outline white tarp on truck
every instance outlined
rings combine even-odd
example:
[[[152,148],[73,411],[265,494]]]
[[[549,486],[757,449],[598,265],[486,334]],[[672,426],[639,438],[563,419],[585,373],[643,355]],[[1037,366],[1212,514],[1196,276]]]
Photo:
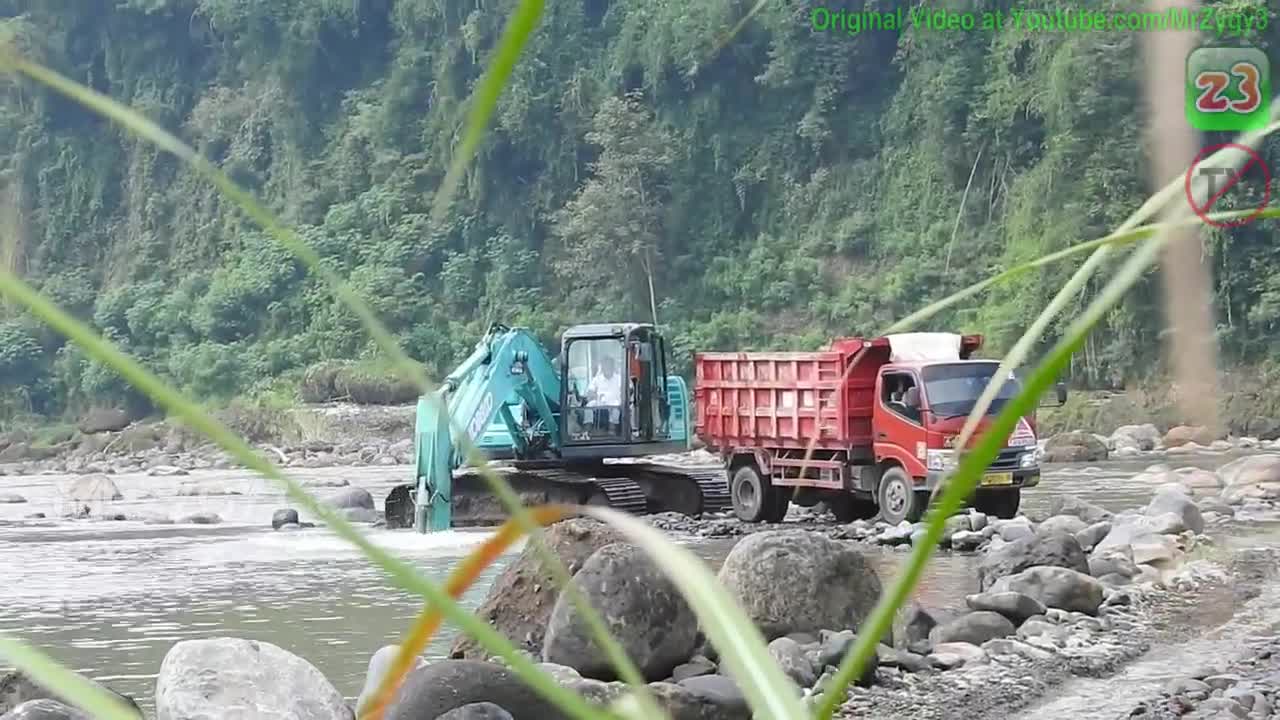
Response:
[[[918,332],[888,335],[891,352],[890,362],[914,362],[959,360],[962,338],[960,334],[935,332]]]

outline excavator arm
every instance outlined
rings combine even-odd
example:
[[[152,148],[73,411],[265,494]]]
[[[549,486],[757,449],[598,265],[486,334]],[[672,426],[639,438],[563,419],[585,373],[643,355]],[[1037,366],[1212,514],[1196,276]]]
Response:
[[[451,504],[453,471],[467,462],[461,439],[464,435],[475,446],[494,420],[499,418],[510,432],[516,457],[526,457],[536,436],[545,436],[552,448],[560,447],[558,413],[560,400],[561,380],[551,359],[537,340],[526,330],[495,324],[463,363],[447,377],[436,392],[418,399],[415,439],[415,527],[419,532],[448,530],[453,522]],[[524,426],[517,422],[510,407],[524,404]]]

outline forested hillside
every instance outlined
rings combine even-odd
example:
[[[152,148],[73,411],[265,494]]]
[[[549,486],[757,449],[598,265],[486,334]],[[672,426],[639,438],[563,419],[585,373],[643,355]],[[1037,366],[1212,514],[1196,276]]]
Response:
[[[814,32],[808,2],[771,0],[722,51],[715,47],[754,3],[747,0],[551,1],[443,229],[429,229],[426,214],[456,144],[468,97],[514,3],[502,0],[0,0],[3,33],[26,54],[145,113],[212,159],[283,217],[369,300],[410,351],[436,374],[447,372],[492,321],[533,326],[550,340],[565,323],[651,318],[648,278],[684,369],[692,349],[814,348],[831,335],[869,332],[1008,265],[1108,233],[1150,194],[1141,132],[1139,35],[1132,33],[1042,32]],[[373,351],[357,320],[289,255],[176,159],[30,82],[5,82],[0,110],[0,260],[201,400],[258,392],[325,359],[369,357]],[[1206,234],[1223,355],[1234,364],[1265,359],[1280,339],[1280,253],[1269,222]],[[123,383],[12,306],[0,310],[0,379],[3,410],[61,413],[125,399]],[[1098,386],[1142,376],[1157,368],[1161,330],[1158,277],[1153,274],[1106,322],[1072,366],[1074,383]],[[933,327],[986,332],[996,351],[1014,340],[1079,262],[1052,266],[980,296]],[[892,9],[890,0],[847,0],[846,9]],[[1275,44],[1279,24],[1273,19],[1260,45]],[[1280,141],[1271,141],[1265,156],[1280,162]]]

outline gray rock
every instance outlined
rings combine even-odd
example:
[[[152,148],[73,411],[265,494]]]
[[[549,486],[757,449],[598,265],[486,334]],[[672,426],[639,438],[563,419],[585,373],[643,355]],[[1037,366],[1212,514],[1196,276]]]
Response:
[[[807,659],[804,650],[799,644],[787,637],[775,638],[768,644],[768,651],[774,660],[784,672],[788,676],[801,687],[811,687],[817,680],[817,675],[812,663]]]
[[[80,477],[74,480],[64,492],[65,497],[70,500],[78,502],[102,502],[123,500],[123,495],[112,479],[102,474],[95,474]]]
[[[716,674],[710,674],[693,677],[680,681],[678,685],[711,702],[732,712],[743,713],[743,717],[749,716],[749,706],[745,696],[735,682],[727,676]]]
[[[1108,449],[1106,444],[1090,433],[1078,432],[1067,432],[1052,437],[1046,442],[1044,450],[1044,461],[1049,463],[1066,462],[1087,462],[1105,460],[1108,456]]]
[[[989,548],[979,565],[978,571],[979,587],[984,590],[989,589],[996,580],[1034,566],[1052,566],[1068,568],[1085,573],[1089,571],[1087,556],[1073,535],[1051,532],[1037,533],[995,548]]]
[[[818,665],[824,667],[829,665],[834,666],[839,666],[844,657],[852,647],[856,639],[856,634],[851,631],[830,632],[824,631],[818,656]],[[927,630],[923,636],[927,638]]]
[[[1200,510],[1193,500],[1179,489],[1173,486],[1163,486],[1150,501],[1144,512],[1149,517],[1158,517],[1166,513],[1173,513],[1181,519],[1184,527],[1198,533],[1203,532],[1204,525]]]
[[[46,699],[41,699],[24,702],[8,712],[0,716],[0,720],[94,720],[91,716],[74,707],[68,706],[54,700]]]
[[[972,531],[959,531],[951,536],[950,541],[952,549],[959,551],[972,551],[978,549],[985,539],[984,535],[980,532]]]
[[[41,686],[19,671],[10,671],[0,675],[0,715],[14,710],[24,703],[39,700],[46,700],[61,704],[70,705],[65,699]],[[135,701],[131,697],[123,695],[107,687],[98,685],[114,695],[141,717],[142,712]]]
[[[187,524],[207,525],[220,524],[223,519],[215,513],[209,512],[201,512],[185,516],[178,519],[178,523]]]
[[[800,530],[772,530],[749,535],[735,545],[724,561],[718,575],[719,581],[734,596],[768,640],[793,632],[816,632],[823,629],[859,627],[879,599],[882,588],[876,572],[855,547],[829,539],[822,534]]]
[[[355,487],[348,488],[331,494],[324,500],[327,504],[336,509],[363,508],[370,510],[376,510],[372,495],[366,489]]]
[[[1049,511],[1051,516],[1062,515],[1072,515],[1079,518],[1088,524],[1093,524],[1111,519],[1112,513],[1098,506],[1073,496],[1058,496],[1051,499]]]
[[[983,663],[987,658],[986,652],[979,647],[968,643],[957,642],[955,643],[943,643],[935,647],[933,651],[926,659],[932,666],[944,669],[952,669],[964,665],[971,665]]]
[[[1110,522],[1102,521],[1090,525],[1075,534],[1075,538],[1084,551],[1091,551],[1110,531],[1112,526]]]
[[[1088,575],[1068,568],[1043,566],[1029,568],[1017,574],[1002,578],[992,588],[993,592],[1014,591],[1028,595],[1047,607],[1096,615],[1103,600],[1103,585],[1094,578]]]
[[[1108,552],[1104,551],[1089,557],[1089,574],[1099,578],[1108,575],[1117,574],[1130,579],[1139,573],[1136,565],[1124,552],[1114,551]]]
[[[997,655],[1018,656],[1036,660],[1047,660],[1053,657],[1053,653],[1010,638],[994,638],[982,644],[982,649],[990,655]]]
[[[1034,536],[1034,528],[1029,520],[1025,516],[1006,520],[998,520],[990,525],[1003,541],[1011,542]]]
[[[877,659],[880,666],[899,668],[908,672],[920,672],[928,668],[929,664],[923,656],[904,650],[895,649],[882,644],[877,646]]]
[[[1071,515],[1056,515],[1046,519],[1036,528],[1037,532],[1046,534],[1051,533],[1059,533],[1073,535],[1073,536],[1082,531],[1087,527],[1086,523],[1078,517]]]
[[[697,643],[698,621],[692,610],[673,584],[640,547],[617,542],[598,549],[571,579],[589,604],[599,611],[610,633],[650,680],[669,677],[673,668],[691,656]],[[606,680],[615,679],[615,671],[604,650],[598,647],[584,618],[577,611],[566,592],[556,600],[548,626],[541,659],[573,667],[585,676]]]
[[[502,707],[488,702],[473,703],[458,707],[439,716],[435,720],[514,720],[513,716]]]
[[[917,643],[928,642],[930,634],[934,627],[958,617],[962,613],[952,610],[942,610],[926,608],[916,603],[911,603],[897,612],[893,626],[893,646],[900,649],[910,647]]]
[[[368,508],[360,507],[350,507],[346,508],[339,508],[338,512],[347,522],[370,524],[375,523],[380,519],[377,511]]]
[[[0,493],[0,504],[23,504],[27,503],[27,499],[21,495],[13,493]]]
[[[300,524],[299,514],[294,508],[277,509],[273,514],[271,523],[273,530],[279,530],[283,525],[290,524]]]
[[[1008,593],[983,593],[966,596],[966,603],[971,609],[997,612],[1017,624],[1037,615],[1043,615],[1046,611],[1045,606],[1035,599],[1019,593],[1010,592]]]
[[[499,632],[527,650],[540,654],[547,625],[559,594],[552,573],[545,569],[535,545],[528,542],[517,558],[507,566],[493,583],[476,613]],[[588,518],[570,518],[553,524],[542,531],[545,547],[573,573],[600,547],[624,540],[620,534],[604,523]],[[452,658],[484,659],[488,653],[473,639],[461,632],[449,650]]]
[[[702,656],[695,656],[686,663],[677,666],[672,672],[672,679],[678,683],[688,678],[713,674],[717,671],[717,664]]]
[[[352,717],[343,697],[315,667],[303,659],[267,642],[224,637],[180,641],[169,650],[161,665],[156,683],[156,714],[158,720],[197,720],[238,716],[246,718],[288,717],[292,720],[329,720]],[[242,714],[247,708],[254,708],[249,715]]]
[[[499,664],[480,661],[451,659],[437,661],[410,672],[406,677],[400,691],[385,716],[387,720],[420,720],[426,718],[436,718],[450,711],[469,705],[480,703],[491,703],[507,710],[515,720],[559,720],[563,716],[558,709],[529,687],[512,671]]]
[[[399,649],[399,645],[388,645],[381,648],[371,656],[367,669],[365,682],[355,704],[357,714],[361,711],[365,703],[372,699],[374,694],[390,668]],[[415,661],[414,669],[426,666],[425,660],[419,656]]]
[[[1165,685],[1165,694],[1171,694],[1171,696],[1177,696],[1180,694],[1202,692],[1207,695],[1211,688],[1199,680],[1191,678],[1178,678],[1171,681]]]
[[[998,613],[984,610],[980,610],[962,616],[936,627],[930,632],[929,639],[935,648],[942,644],[957,642],[967,643],[978,646],[990,639],[1010,636],[1016,632],[1016,628],[1009,619]]]

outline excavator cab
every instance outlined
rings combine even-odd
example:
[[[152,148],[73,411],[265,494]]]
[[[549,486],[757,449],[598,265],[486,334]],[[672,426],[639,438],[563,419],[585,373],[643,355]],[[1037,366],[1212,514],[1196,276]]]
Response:
[[[669,430],[671,411],[667,390],[668,382],[665,340],[650,324],[579,325],[569,329],[562,337],[561,370],[563,374],[561,416],[564,457],[581,459],[649,454],[663,451],[652,446],[656,443],[667,443],[673,439]]]

